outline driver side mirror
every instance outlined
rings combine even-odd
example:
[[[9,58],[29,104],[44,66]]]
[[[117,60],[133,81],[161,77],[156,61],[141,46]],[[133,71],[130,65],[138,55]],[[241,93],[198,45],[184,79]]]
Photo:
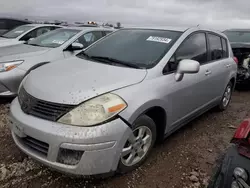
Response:
[[[30,38],[28,41],[28,42],[34,39],[35,38]]]
[[[70,45],[70,50],[73,51],[78,50],[82,50],[84,47],[84,45],[80,43],[75,42]]]
[[[181,81],[183,78],[185,73],[186,74],[191,74],[198,73],[200,68],[200,63],[198,61],[187,59],[185,59],[180,61],[178,67],[177,66],[177,71],[175,75],[176,82],[177,81]]]

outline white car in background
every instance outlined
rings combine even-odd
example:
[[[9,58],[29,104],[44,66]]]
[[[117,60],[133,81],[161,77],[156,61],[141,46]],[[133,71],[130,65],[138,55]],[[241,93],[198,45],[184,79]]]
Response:
[[[0,48],[0,97],[15,96],[17,92],[19,86],[23,78],[33,70],[45,64],[55,61],[64,59],[75,55],[95,42],[110,33],[114,31],[113,29],[84,27],[65,27],[49,32],[23,44],[14,45]],[[71,68],[71,64],[69,64],[69,69]]]
[[[22,25],[11,30],[1,36],[0,37],[0,47],[13,45],[20,44],[24,43],[29,40],[37,37],[49,31],[51,31],[63,27],[61,26],[52,25],[42,24],[25,24],[27,25]]]

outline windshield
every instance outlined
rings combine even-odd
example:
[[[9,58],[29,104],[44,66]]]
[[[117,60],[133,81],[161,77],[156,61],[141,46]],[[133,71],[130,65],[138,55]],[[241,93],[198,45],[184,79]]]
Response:
[[[80,32],[80,30],[66,29],[59,29],[52,31],[38,37],[28,42],[27,44],[37,46],[46,47],[55,48],[60,46],[63,44],[78,33]]]
[[[7,38],[15,38],[19,37],[19,36],[33,28],[35,27],[33,26],[24,25],[20,26],[15,28],[16,29],[11,30],[3,35],[2,36],[2,37]]]
[[[250,44],[250,31],[225,31],[224,33],[228,38],[230,42],[243,42],[247,43],[248,41]]]
[[[144,29],[123,29],[109,35],[92,46],[83,52],[79,53],[77,57],[86,57],[90,58],[98,57],[98,59],[103,58],[109,59],[116,60],[116,62],[123,62],[130,63],[130,65],[134,65],[141,68],[150,68],[156,65],[171,47],[179,37],[183,33],[175,31],[160,30]]]

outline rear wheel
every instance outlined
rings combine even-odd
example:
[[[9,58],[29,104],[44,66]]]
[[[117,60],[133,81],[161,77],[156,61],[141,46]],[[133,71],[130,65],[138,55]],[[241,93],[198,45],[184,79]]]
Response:
[[[217,108],[218,108],[219,111],[223,111],[226,110],[231,100],[232,93],[233,89],[233,85],[232,82],[229,82],[229,83],[226,88],[224,92],[223,96],[220,103]]]
[[[142,115],[137,119],[132,127],[133,131],[127,140],[122,150],[118,167],[118,173],[125,173],[134,170],[144,162],[151,150],[155,142],[156,138],[156,126],[153,120],[149,117],[145,115]]]

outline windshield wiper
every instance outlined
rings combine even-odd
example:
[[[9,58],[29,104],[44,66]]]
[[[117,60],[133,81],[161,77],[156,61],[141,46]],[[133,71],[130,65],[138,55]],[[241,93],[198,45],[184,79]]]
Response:
[[[34,46],[39,46],[41,45],[35,44],[26,43],[26,44]]]
[[[92,58],[90,56],[83,51],[78,54],[76,55],[79,56],[83,56],[89,59]]]
[[[89,58],[100,61],[102,62],[111,64],[111,65],[115,64],[122,65],[128,67],[139,69],[140,69],[142,68],[134,64],[123,61],[113,58],[109,57],[97,56],[89,56]]]

